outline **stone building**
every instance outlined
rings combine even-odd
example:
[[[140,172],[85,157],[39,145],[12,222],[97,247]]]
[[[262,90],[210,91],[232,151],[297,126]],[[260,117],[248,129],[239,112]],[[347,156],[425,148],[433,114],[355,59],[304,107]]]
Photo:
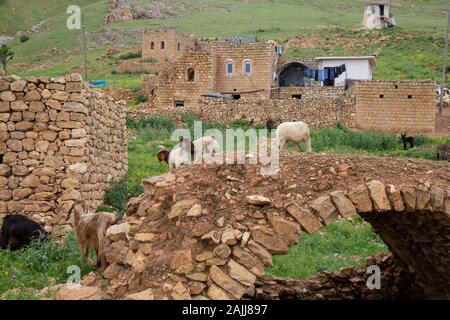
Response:
[[[364,29],[372,30],[373,29],[381,29],[389,27],[393,27],[397,25],[394,17],[391,11],[391,2],[373,2],[367,4],[364,11],[364,15],[362,25]]]
[[[195,40],[187,35],[173,28],[162,28],[160,29],[145,30],[143,38],[142,57],[144,60],[149,59],[154,59],[157,63],[174,62],[181,58],[181,57],[187,50],[195,47]]]
[[[354,89],[356,102],[356,127],[362,129],[369,129],[381,131],[398,132],[404,131],[418,133],[431,133],[435,131],[436,110],[435,101],[435,92],[436,84],[431,81],[361,81],[357,82]]]
[[[0,78],[0,218],[8,213],[20,213],[25,214],[46,225],[46,230],[53,230],[58,234],[70,228],[69,213],[76,199],[83,199],[92,210],[102,204],[105,192],[111,182],[125,176],[128,168],[126,130],[126,103],[122,101],[116,102],[101,91],[92,90],[83,83],[80,75],[74,74],[64,77],[51,79],[47,77],[22,79],[15,77]]]

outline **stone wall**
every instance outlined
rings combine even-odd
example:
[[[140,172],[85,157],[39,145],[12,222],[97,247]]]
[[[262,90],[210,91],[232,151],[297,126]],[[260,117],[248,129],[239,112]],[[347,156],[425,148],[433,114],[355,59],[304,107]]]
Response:
[[[121,178],[127,171],[127,150],[125,108],[125,101],[117,102],[100,91],[92,90],[83,83],[80,75],[74,74],[64,77],[51,79],[47,77],[22,79],[16,77],[0,78],[0,216],[9,213],[23,213],[38,221],[45,223],[47,229],[51,230],[58,224],[59,230],[68,228],[68,213],[76,199],[86,199],[88,205],[94,208],[102,203],[105,191],[110,181]]]
[[[315,85],[307,87],[284,87],[272,88],[271,93],[271,99],[290,99],[297,98],[295,99],[310,98],[336,98],[344,95],[345,92],[343,87],[336,87],[326,86]]]
[[[334,127],[339,123],[350,128],[354,127],[355,110],[353,97],[327,98],[311,98],[283,100],[279,99],[271,100],[259,100],[243,98],[239,100],[227,100],[203,97],[197,105],[192,107],[177,108],[149,108],[145,107],[132,117],[135,118],[141,116],[148,117],[154,115],[169,117],[178,123],[180,113],[193,112],[202,120],[216,123],[229,124],[242,119],[253,120],[257,124],[264,124],[269,117],[273,119],[278,123],[286,121],[295,121],[299,120],[304,121],[312,128],[317,128]]]
[[[356,126],[361,129],[370,129],[382,131],[399,132],[405,131],[417,133],[427,133],[435,131],[435,83],[431,81],[358,81],[355,86],[356,106]]]

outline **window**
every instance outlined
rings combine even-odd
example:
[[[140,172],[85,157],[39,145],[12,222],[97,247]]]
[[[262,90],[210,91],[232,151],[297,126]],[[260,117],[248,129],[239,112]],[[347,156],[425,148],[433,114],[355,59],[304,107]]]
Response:
[[[173,102],[175,103],[174,104],[175,108],[184,107],[184,101],[181,101],[177,100]]]
[[[229,76],[233,75],[234,71],[234,61],[232,60],[227,60],[226,63],[226,72],[227,76]]]
[[[165,47],[165,43],[163,40],[161,43],[161,49],[164,49]]]
[[[179,52],[181,48],[181,44],[179,43],[178,43],[178,50]]]
[[[243,73],[245,76],[249,76],[251,74],[252,68],[252,61],[250,59],[246,59],[245,61],[244,59],[243,69]]]
[[[195,77],[195,70],[193,68],[189,68],[187,71],[187,81],[191,82],[194,81]]]
[[[150,45],[151,50],[155,49],[154,48],[154,42],[152,41]]]
[[[408,95],[408,99],[412,99],[412,95]]]
[[[235,95],[232,95],[233,100],[240,100],[241,99],[241,95],[237,94],[233,94]]]
[[[384,95],[381,95],[378,97],[383,98],[384,98]]]
[[[302,95],[300,94],[294,94],[293,96],[292,94],[292,99],[296,99],[300,100],[302,97]]]

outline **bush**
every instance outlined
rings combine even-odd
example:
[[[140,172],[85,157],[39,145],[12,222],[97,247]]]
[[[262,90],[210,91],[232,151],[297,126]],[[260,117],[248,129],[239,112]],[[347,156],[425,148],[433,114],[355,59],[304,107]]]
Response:
[[[156,58],[150,57],[151,58],[147,58],[143,59],[143,62],[148,63],[156,63],[158,60]]]
[[[122,214],[123,214],[128,200],[127,182],[127,178],[120,179],[122,180],[112,182],[110,186],[106,191],[104,199],[104,204],[112,208]]]
[[[130,52],[123,54],[119,56],[120,59],[125,60],[139,58],[142,56],[142,52]]]
[[[111,74],[116,75],[114,74],[118,74],[117,70],[113,69],[111,72]]]
[[[153,116],[149,118],[140,118],[137,122],[132,119],[128,117],[127,120],[127,127],[133,129],[140,129],[151,128],[161,130],[165,129],[166,130],[170,132],[176,129],[176,124],[169,118],[153,115],[155,116]]]
[[[29,40],[29,36],[24,34],[25,35],[21,35],[19,39],[21,43],[24,43],[28,41]]]
[[[147,102],[148,100],[147,96],[143,95],[144,94],[140,94],[136,97],[135,102],[138,104]]]
[[[134,85],[131,89],[130,87],[130,91],[135,93],[140,91],[142,87],[142,85],[140,84],[136,84],[138,85]]]

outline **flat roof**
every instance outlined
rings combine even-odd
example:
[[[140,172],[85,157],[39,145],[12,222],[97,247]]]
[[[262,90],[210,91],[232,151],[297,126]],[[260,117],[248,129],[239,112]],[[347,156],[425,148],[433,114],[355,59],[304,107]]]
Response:
[[[376,60],[375,56],[332,56],[328,57],[316,57],[315,60],[369,60],[372,66],[376,64]]]

